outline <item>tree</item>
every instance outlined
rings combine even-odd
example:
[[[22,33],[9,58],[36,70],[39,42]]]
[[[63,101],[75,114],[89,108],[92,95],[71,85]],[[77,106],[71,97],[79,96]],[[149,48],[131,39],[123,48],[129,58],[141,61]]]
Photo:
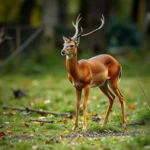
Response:
[[[20,24],[23,25],[29,25],[30,23],[30,18],[33,8],[35,4],[35,0],[24,0],[21,6],[20,11]]]
[[[102,14],[104,15],[105,19],[105,25],[102,30],[97,32],[100,32],[89,36],[88,38],[89,44],[88,46],[90,50],[94,51],[95,53],[99,53],[99,52],[103,53],[107,53],[107,48],[106,33],[105,31],[106,23],[108,19],[109,9],[110,6],[109,1],[111,0],[91,0],[87,2],[86,0],[82,0],[81,3],[81,11],[84,15],[85,19],[84,17],[83,24],[87,27],[87,31],[93,30],[94,29],[98,27],[101,22],[100,23],[100,18]]]

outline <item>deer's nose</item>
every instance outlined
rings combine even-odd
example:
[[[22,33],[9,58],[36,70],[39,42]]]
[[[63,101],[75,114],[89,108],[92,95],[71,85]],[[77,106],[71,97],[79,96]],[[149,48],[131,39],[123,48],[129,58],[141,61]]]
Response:
[[[61,55],[64,56],[65,55],[65,51],[63,50],[61,50]]]

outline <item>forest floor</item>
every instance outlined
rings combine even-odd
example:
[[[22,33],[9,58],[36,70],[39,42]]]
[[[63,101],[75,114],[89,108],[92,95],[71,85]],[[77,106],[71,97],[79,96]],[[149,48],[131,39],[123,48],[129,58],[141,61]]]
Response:
[[[125,111],[127,123],[127,127],[125,130],[121,125],[121,110],[118,98],[116,97],[107,125],[101,127],[108,104],[108,98],[97,88],[93,88],[91,89],[87,107],[87,128],[84,132],[82,129],[83,116],[82,105],[83,101],[81,101],[79,119],[79,127],[74,131],[71,130],[75,117],[75,91],[73,86],[68,82],[65,66],[65,61],[62,65],[61,63],[52,67],[48,72],[37,74],[9,73],[0,75],[0,146],[0,150],[12,149],[22,150],[31,149],[35,150],[62,149],[68,150],[81,149],[86,149],[119,150],[133,150],[150,149],[150,91],[149,93],[150,83],[149,67],[144,67],[144,63],[132,62],[123,63],[123,73],[122,78],[119,84],[120,89],[125,99]],[[14,90],[20,89],[25,92],[15,96]],[[40,113],[27,110],[29,109],[44,111],[48,111],[50,113]],[[61,66],[58,71],[59,64]]]

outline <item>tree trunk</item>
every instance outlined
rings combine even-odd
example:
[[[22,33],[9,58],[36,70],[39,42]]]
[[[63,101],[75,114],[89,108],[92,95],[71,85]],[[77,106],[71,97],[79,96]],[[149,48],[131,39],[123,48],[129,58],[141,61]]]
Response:
[[[30,18],[32,11],[33,8],[35,3],[35,0],[24,0],[24,1],[21,7],[20,12],[20,24],[23,25],[30,25]]]
[[[59,19],[59,26],[63,27],[61,28],[66,27],[68,18],[68,8],[67,10],[68,6],[67,8],[68,4],[67,0],[60,0],[58,2],[60,3],[58,4],[59,10],[59,17],[58,15]]]
[[[96,53],[107,53],[107,47],[106,34],[105,30],[107,19],[108,21],[109,5],[109,0],[91,0],[90,3],[90,8],[88,16],[88,29],[91,30],[95,29],[96,28],[101,24],[100,17],[103,17],[101,16],[103,13],[105,20],[105,24],[103,28],[99,31],[95,33],[94,34],[89,36],[88,41],[89,39],[89,44],[90,50],[94,51]]]
[[[54,28],[57,26],[58,22],[58,1],[56,0],[45,0],[44,3],[43,17],[44,33],[45,36],[48,41],[50,39],[53,38],[54,34]]]
[[[146,8],[145,21],[145,30],[146,34],[150,37],[150,0],[146,0],[146,4],[145,2]]]
[[[139,3],[139,0],[134,0],[133,3],[132,14],[131,18],[133,23],[137,23],[138,19]]]
[[[145,18],[145,24],[144,31],[146,42],[148,46],[148,50],[150,47],[150,41],[149,43],[150,39],[150,0],[146,0],[145,5],[146,9]],[[150,58],[148,59],[149,61],[150,59]]]

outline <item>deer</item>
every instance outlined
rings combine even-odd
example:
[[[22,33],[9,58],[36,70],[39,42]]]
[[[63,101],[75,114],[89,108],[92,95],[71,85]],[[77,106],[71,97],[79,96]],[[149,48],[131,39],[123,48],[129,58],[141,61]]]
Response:
[[[73,25],[75,29],[75,33],[73,37],[69,38],[62,36],[64,41],[63,48],[61,51],[61,55],[66,57],[66,69],[68,73],[68,78],[71,83],[74,87],[76,92],[76,108],[75,119],[74,124],[72,130],[76,129],[78,125],[78,119],[80,102],[81,100],[82,90],[84,91],[83,110],[83,130],[85,130],[87,125],[86,120],[87,122],[87,115],[86,117],[87,111],[87,103],[90,90],[90,88],[98,87],[107,97],[109,101],[109,103],[103,122],[101,126],[103,127],[107,122],[108,117],[110,113],[115,99],[115,94],[118,98],[121,106],[122,120],[122,127],[126,128],[126,122],[124,110],[124,98],[119,89],[118,82],[121,77],[122,73],[122,68],[120,64],[115,58],[110,55],[106,54],[101,54],[93,57],[89,59],[83,59],[78,61],[78,47],[80,40],[81,37],[85,37],[90,35],[96,32],[102,28],[104,24],[105,20],[103,14],[101,20],[101,25],[97,28],[87,33],[83,34],[83,30],[82,26],[79,32],[79,22],[80,22],[82,18],[79,14],[76,20],[76,23],[72,22],[72,26]]]

